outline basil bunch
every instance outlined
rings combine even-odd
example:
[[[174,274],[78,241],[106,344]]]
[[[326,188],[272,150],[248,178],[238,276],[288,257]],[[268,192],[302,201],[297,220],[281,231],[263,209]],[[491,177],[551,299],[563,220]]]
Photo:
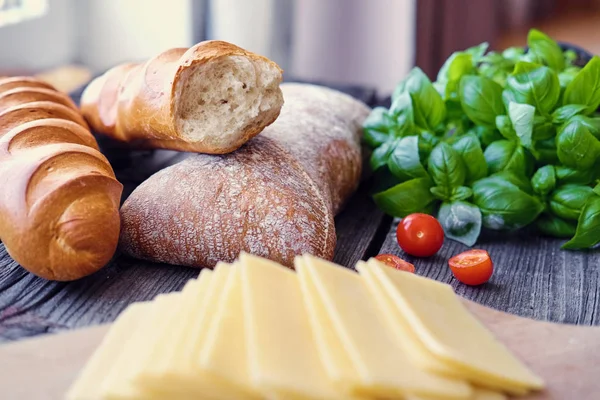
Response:
[[[542,32],[531,30],[528,36],[528,52],[521,48],[510,48],[502,52],[487,52],[487,43],[450,55],[433,82],[417,67],[394,90],[390,108],[376,107],[364,123],[364,141],[374,149],[370,161],[379,189],[372,197],[379,207],[391,216],[402,217],[414,212],[436,214],[448,237],[471,246],[476,242],[482,227],[493,229],[518,229],[533,223],[544,234],[571,239],[562,247],[570,249],[591,248],[600,242],[600,115],[600,58],[594,56],[583,68],[574,64],[577,55],[571,51],[562,51],[558,44]]]

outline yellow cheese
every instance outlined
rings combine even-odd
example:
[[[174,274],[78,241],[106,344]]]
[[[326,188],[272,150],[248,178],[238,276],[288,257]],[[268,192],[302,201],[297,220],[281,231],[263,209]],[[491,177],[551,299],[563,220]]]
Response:
[[[507,400],[507,396],[501,393],[481,388],[475,388],[474,391],[474,395],[472,399],[473,400]]]
[[[172,309],[166,311],[165,315],[160,316],[153,330],[152,340],[147,343],[147,347],[144,352],[138,355],[137,367],[130,372],[132,380],[141,387],[145,387],[168,394],[177,393],[188,393],[194,389],[194,385],[186,385],[186,382],[178,382],[176,377],[172,377],[169,371],[165,371],[165,366],[173,350],[184,331],[187,323],[182,317],[183,313],[193,307],[190,301],[196,299],[198,295],[203,296],[211,280],[212,274],[211,270],[202,270],[198,279],[188,281],[180,294],[177,304],[173,305]],[[151,374],[153,378],[149,385],[145,379]]]
[[[325,307],[319,295],[316,290],[315,285],[312,279],[304,265],[306,261],[304,257],[296,257],[294,263],[300,281],[303,297],[308,314],[319,355],[328,376],[335,384],[343,390],[348,391],[352,390],[353,383],[360,381],[359,376],[357,371],[341,343],[340,339],[333,327],[333,323],[325,311]]]
[[[249,361],[249,371],[253,383],[267,398],[280,399],[350,399],[348,395],[336,390],[327,378],[319,357],[311,332],[307,314],[303,303],[299,280],[294,272],[273,262],[246,254],[241,254],[243,299]]]
[[[432,372],[460,379],[466,378],[450,366],[437,358],[426,348],[409,326],[403,315],[393,302],[392,298],[388,296],[385,290],[365,262],[360,261],[356,264],[356,268],[365,281],[371,295],[376,301],[379,307],[383,312],[386,318],[387,323],[397,342],[402,348],[411,361],[419,367]]]
[[[223,291],[223,295],[215,306],[217,310],[207,334],[205,342],[199,356],[197,368],[206,376],[206,381],[222,386],[231,388],[231,398],[241,399],[246,398],[260,398],[260,396],[252,385],[249,377],[247,351],[243,313],[241,271],[239,264],[232,264],[232,270],[229,275]]]
[[[155,390],[163,390],[167,387],[173,388],[177,391],[215,400],[228,400],[234,398],[242,398],[236,389],[216,380],[212,380],[200,371],[197,365],[201,349],[206,339],[209,328],[214,318],[218,306],[224,298],[226,283],[232,271],[231,266],[227,264],[219,264],[215,269],[204,290],[195,290],[181,303],[177,313],[171,311],[175,316],[172,326],[176,328],[169,336],[156,346],[160,348],[157,354],[137,376],[135,381],[145,387],[149,387]]]
[[[152,306],[148,308],[145,316],[140,320],[131,333],[131,336],[127,339],[117,357],[113,360],[113,364],[109,370],[100,388],[100,398],[105,399],[124,400],[145,398],[142,391],[144,388],[134,384],[132,380],[132,376],[139,368],[140,356],[148,351],[149,345],[153,340],[156,333],[156,327],[163,323],[164,316],[176,305],[179,298],[179,293],[163,295],[158,296],[153,302]]]
[[[364,282],[359,275],[350,270],[311,256],[305,256],[306,262],[295,267],[300,270],[305,269],[312,279],[334,328],[359,375],[360,382],[349,382],[345,385],[352,385],[357,393],[372,396],[388,398],[399,398],[408,393],[440,398],[468,399],[471,394],[471,388],[466,382],[438,376],[424,371],[414,366],[398,345],[387,328],[384,317],[370,295]]]
[[[479,388],[473,388],[473,393],[469,400],[507,400],[507,396],[501,393],[485,389]],[[431,400],[431,398],[427,397],[408,395],[404,400]]]
[[[123,349],[127,341],[132,335],[138,325],[146,315],[151,306],[149,302],[135,303],[127,307],[119,316],[115,321],[97,349],[92,356],[66,395],[66,400],[100,399],[99,389],[102,385],[103,379],[114,365],[115,360]]]
[[[373,259],[368,264],[372,271],[400,311],[418,339],[433,355],[477,384],[503,389],[510,392],[522,393],[524,389],[542,389],[543,381],[532,372],[506,349],[466,308],[450,286],[406,272],[387,267]]]

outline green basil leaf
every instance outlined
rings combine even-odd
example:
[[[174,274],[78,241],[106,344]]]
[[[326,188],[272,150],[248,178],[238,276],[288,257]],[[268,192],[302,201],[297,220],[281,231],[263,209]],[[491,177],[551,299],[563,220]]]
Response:
[[[460,155],[466,167],[466,175],[465,182],[471,183],[488,175],[488,168],[480,142],[476,135],[472,133],[467,133],[455,141],[452,146]]]
[[[556,186],[557,181],[556,178],[556,174],[554,166],[550,165],[546,165],[538,169],[533,176],[531,180],[532,187],[535,192],[543,196],[548,195]]]
[[[563,104],[581,104],[587,106],[585,113],[588,114],[595,112],[598,108],[600,104],[600,57],[594,56],[583,68],[568,85],[565,90],[563,98]]]
[[[502,182],[507,182],[512,184],[516,186],[521,190],[528,194],[532,195],[534,192],[530,182],[524,175],[515,173],[510,171],[501,171],[490,175],[487,179],[491,182],[495,181]]]
[[[433,182],[428,178],[416,178],[397,185],[385,191],[378,193],[373,196],[374,201],[381,210],[390,215],[401,218],[415,212],[432,213],[434,206],[435,199],[430,191]]]
[[[468,132],[476,135],[484,147],[488,146],[492,143],[499,140],[503,140],[503,137],[497,129],[488,128],[483,126],[478,125],[473,128]]]
[[[444,229],[446,237],[464,244],[468,246],[473,246],[476,242],[480,234],[482,223],[482,217],[481,212],[477,206],[463,201],[455,201],[451,203],[443,203],[440,208],[438,215],[438,220]]]
[[[562,238],[569,238],[576,234],[576,224],[571,221],[567,221],[555,216],[549,215],[543,215],[536,220],[536,226],[543,234],[555,237]]]
[[[520,62],[515,66],[515,70],[512,75],[508,77],[506,90],[510,95],[513,102],[529,104],[535,107],[542,114],[549,114],[556,104],[560,95],[560,86],[556,72],[548,67],[524,62]]]
[[[439,138],[430,132],[426,131],[422,131],[419,137],[418,143],[420,159],[425,161],[429,156],[434,147],[440,142]]]
[[[464,186],[460,186],[462,187],[454,188],[452,191],[451,195],[450,200],[454,201],[458,201],[465,200],[471,197],[473,193],[471,188]]]
[[[446,111],[444,101],[429,79],[419,67],[414,67],[406,79],[397,86],[392,96],[393,102],[405,92],[409,93],[413,104],[414,121],[416,125],[425,130],[432,130],[445,119]]]
[[[530,51],[540,60],[546,65],[557,71],[563,70],[565,66],[565,59],[562,51],[559,45],[549,37],[543,33],[535,29],[531,29],[528,34],[527,43]]]
[[[556,188],[551,194],[549,200],[549,207],[553,214],[564,219],[577,220],[583,207],[586,203],[590,196],[594,195],[593,189],[589,186],[577,185],[567,185]]]
[[[547,118],[542,116],[536,115],[533,122],[534,122],[532,136],[533,140],[537,142],[538,141],[554,138],[556,134],[556,130],[554,125]]]
[[[394,135],[399,137],[408,135],[413,133],[415,129],[414,126],[414,112],[411,98],[409,93],[403,92],[395,98],[391,105],[389,113],[391,114],[395,121],[394,122],[395,127],[394,131]]]
[[[600,156],[600,141],[594,137],[586,126],[578,120],[571,120],[561,127],[556,137],[557,153],[558,157],[562,164],[575,169],[582,170],[592,168]]]
[[[535,145],[538,164],[540,165],[555,164],[559,164],[555,138],[537,141]]]
[[[391,154],[394,150],[399,140],[400,139],[395,138],[387,141],[373,151],[371,155],[370,162],[371,169],[374,171],[386,165]]]
[[[431,194],[437,199],[443,201],[449,201],[451,197],[451,190],[447,187],[435,186],[430,189]]]
[[[488,165],[490,173],[493,173],[505,170],[513,171],[518,174],[530,175],[533,167],[533,161],[530,155],[517,143],[513,141],[504,140],[500,140],[490,144],[484,152],[484,156]]]
[[[461,104],[465,113],[471,121],[478,125],[483,125],[490,128],[494,128],[496,115],[504,114],[505,109],[502,100],[502,87],[491,79],[481,76],[467,75],[462,77],[460,82],[459,93]]]
[[[590,131],[590,133],[600,140],[600,117],[591,117],[580,115],[576,115],[571,118],[569,122],[578,121]]]
[[[582,105],[574,104],[569,104],[560,107],[555,110],[552,115],[552,121],[555,123],[560,124],[565,122],[574,116],[580,113],[586,109],[586,106]]]
[[[518,139],[509,116],[505,115],[497,115],[496,118],[496,126],[500,133],[503,137],[509,140],[516,140]],[[512,102],[509,104],[513,104]]]
[[[489,42],[484,42],[480,44],[469,48],[465,50],[465,53],[470,54],[472,57],[473,62],[475,63],[479,62],[484,55],[487,50],[489,46]]]
[[[568,65],[572,65],[578,58],[577,54],[575,51],[568,49],[570,50],[565,50],[563,53],[565,59],[565,63]]]
[[[563,166],[555,166],[555,168],[557,183],[561,185],[566,184],[570,184],[587,185],[591,184],[595,180],[599,173],[591,169],[587,170],[578,170],[570,168]]]
[[[455,52],[448,58],[440,70],[437,77],[437,81],[435,85],[444,100],[455,99],[459,98],[457,94],[459,83],[463,75],[474,73],[473,60],[473,55],[466,52]]]
[[[598,183],[593,189],[593,190],[596,194],[600,196],[600,183]]]
[[[515,62],[519,61],[521,57],[525,54],[524,48],[522,47],[509,47],[502,52],[502,56],[506,59],[513,60],[511,61]]]
[[[592,196],[585,205],[580,215],[575,236],[561,247],[564,249],[574,249],[589,248],[594,246],[600,242],[600,196]]]
[[[376,107],[371,112],[364,122],[363,124],[364,136],[364,140],[370,147],[375,148],[383,144],[388,140],[390,133],[393,129],[394,120],[385,107]]]
[[[514,129],[519,140],[522,146],[531,150],[534,150],[532,137],[534,121],[535,107],[527,104],[522,104],[511,102],[508,108],[508,113]]]
[[[465,183],[466,175],[466,168],[460,154],[447,143],[441,142],[434,148],[429,157],[428,162],[428,171],[435,184],[445,189],[450,193],[452,189],[461,186]]]
[[[395,148],[389,157],[387,164],[390,171],[398,178],[402,181],[414,178],[424,177],[428,176],[426,171],[420,160],[419,153],[419,136],[408,136],[399,140],[399,141]]]
[[[568,85],[572,82],[581,70],[581,67],[576,66],[572,66],[567,68],[558,74],[559,81],[561,89],[564,91]]]
[[[474,204],[480,208],[483,216],[483,225],[491,229],[517,229],[527,225],[535,220],[539,214],[543,211],[544,207],[542,203],[534,197],[521,190],[515,185],[507,181],[496,178],[484,178],[474,183],[473,188],[474,198]]]

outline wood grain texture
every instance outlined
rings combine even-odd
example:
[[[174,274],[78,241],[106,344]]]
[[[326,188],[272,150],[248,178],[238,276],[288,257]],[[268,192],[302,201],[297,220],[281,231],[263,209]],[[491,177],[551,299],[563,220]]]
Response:
[[[58,332],[75,328],[110,322],[130,303],[150,299],[157,294],[180,290],[187,280],[197,276],[200,270],[191,268],[146,262],[118,255],[108,266],[94,274],[74,282],[51,282],[37,277],[24,270],[6,254],[4,246],[0,244],[0,342],[9,341],[42,334]],[[381,212],[376,209],[366,194],[358,193],[347,205],[345,209],[336,219],[336,229],[339,233],[335,258],[336,262],[346,265],[352,265],[357,261],[365,257],[382,221],[386,219]]]
[[[567,399],[590,400],[598,398],[599,386],[595,373],[600,362],[600,328],[594,328],[555,324],[531,320],[496,311],[466,300],[467,307],[519,358],[546,381],[547,389],[520,399],[527,400],[563,400]],[[59,334],[25,340],[11,344],[0,346],[0,385],[4,397],[12,399],[42,400],[61,399],[108,329],[106,325]],[[36,384],[30,384],[32,377],[36,377]]]
[[[447,239],[439,253],[428,259],[418,259],[405,254],[398,246],[395,234],[398,220],[395,220],[379,252],[398,255],[413,263],[418,274],[451,284],[459,295],[487,306],[510,313],[541,320],[582,325],[600,325],[600,250],[572,252],[560,249],[561,240],[537,236],[532,231],[502,232],[484,231],[476,247],[489,251],[495,266],[494,274],[489,282],[479,287],[469,287],[458,282],[452,275],[448,267],[447,260],[454,255],[470,249],[460,243]]]

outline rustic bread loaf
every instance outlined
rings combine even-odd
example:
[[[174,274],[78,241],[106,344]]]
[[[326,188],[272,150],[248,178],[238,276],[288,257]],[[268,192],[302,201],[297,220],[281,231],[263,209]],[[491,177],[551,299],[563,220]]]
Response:
[[[360,147],[361,125],[369,110],[366,105],[346,95],[329,89],[304,84],[283,84],[285,102],[280,117],[261,134],[233,153],[221,156],[201,154],[191,156],[182,162],[158,172],[137,188],[126,201],[121,210],[122,221],[121,248],[126,254],[148,260],[199,267],[213,267],[219,261],[231,262],[243,251],[266,257],[292,267],[294,255],[307,253],[328,259],[332,259],[336,241],[334,216],[358,184],[361,171],[361,154]]]
[[[29,271],[44,278],[58,280],[72,280],[95,272],[109,261],[117,247],[120,226],[119,207],[122,185],[116,180],[110,164],[99,151],[95,140],[73,102],[64,94],[58,92],[45,83],[28,78],[9,78],[0,80],[0,188],[0,237],[11,257]]]
[[[226,42],[218,41],[206,41],[189,48],[173,48],[142,64],[129,63],[115,67],[93,81],[82,94],[81,111],[94,131],[143,147],[153,147],[216,154],[223,154],[235,150],[260,132],[278,117],[283,101],[279,85],[282,79],[282,71],[274,62]]]

